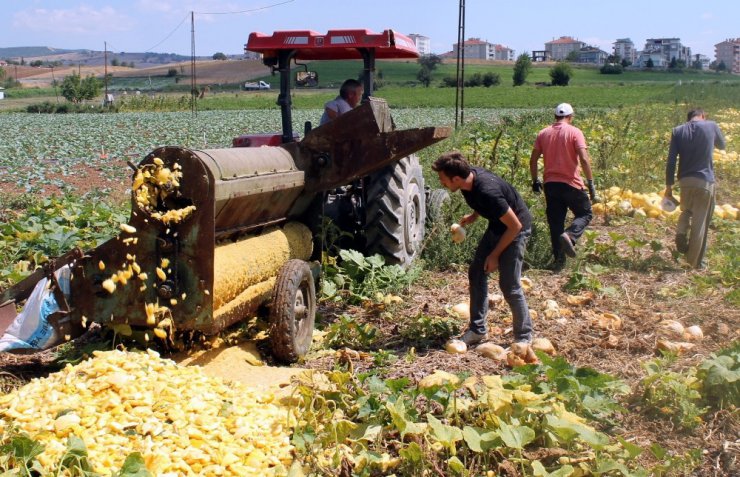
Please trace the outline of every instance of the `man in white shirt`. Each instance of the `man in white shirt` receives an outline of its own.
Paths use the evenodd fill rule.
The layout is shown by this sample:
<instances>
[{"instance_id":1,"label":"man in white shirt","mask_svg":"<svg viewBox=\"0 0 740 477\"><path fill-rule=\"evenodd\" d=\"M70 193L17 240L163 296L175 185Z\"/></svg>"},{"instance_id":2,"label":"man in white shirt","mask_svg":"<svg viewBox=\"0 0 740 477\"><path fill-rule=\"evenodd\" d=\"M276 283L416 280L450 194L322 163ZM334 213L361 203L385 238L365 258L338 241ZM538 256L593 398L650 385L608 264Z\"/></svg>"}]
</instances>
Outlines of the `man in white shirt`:
<instances>
[{"instance_id":1,"label":"man in white shirt","mask_svg":"<svg viewBox=\"0 0 740 477\"><path fill-rule=\"evenodd\" d=\"M320 126L351 110L360 102L363 92L363 88L361 83L354 79L347 79L341 86L339 96L325 104L325 110L320 121Z\"/></svg>"}]
</instances>

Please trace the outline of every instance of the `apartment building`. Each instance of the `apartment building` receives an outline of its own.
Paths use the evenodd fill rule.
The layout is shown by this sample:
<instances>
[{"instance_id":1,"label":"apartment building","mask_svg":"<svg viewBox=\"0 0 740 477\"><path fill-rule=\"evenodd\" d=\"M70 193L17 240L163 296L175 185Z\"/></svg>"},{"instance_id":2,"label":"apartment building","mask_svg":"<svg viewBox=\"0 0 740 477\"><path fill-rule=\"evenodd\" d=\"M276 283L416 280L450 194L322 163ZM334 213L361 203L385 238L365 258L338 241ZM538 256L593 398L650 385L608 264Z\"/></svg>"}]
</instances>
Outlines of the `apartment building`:
<instances>
[{"instance_id":1,"label":"apartment building","mask_svg":"<svg viewBox=\"0 0 740 477\"><path fill-rule=\"evenodd\" d=\"M655 39L647 39L643 50L637 59L636 66L646 67L649 59L653 59L653 66L657 68L663 68L669 66L671 62L674 58L679 61L684 61L688 67L691 63L691 49L681 44L680 38L657 38Z\"/></svg>"},{"instance_id":2,"label":"apartment building","mask_svg":"<svg viewBox=\"0 0 740 477\"><path fill-rule=\"evenodd\" d=\"M515 50L514 50L503 45L498 44L494 44L493 47L494 53L494 57L491 59L506 61L515 61Z\"/></svg>"},{"instance_id":3,"label":"apartment building","mask_svg":"<svg viewBox=\"0 0 740 477\"><path fill-rule=\"evenodd\" d=\"M546 55L549 59L557 61L566 59L571 52L577 52L587 46L585 43L568 36L563 36L555 40L545 43L545 47Z\"/></svg>"},{"instance_id":4,"label":"apartment building","mask_svg":"<svg viewBox=\"0 0 740 477\"><path fill-rule=\"evenodd\" d=\"M596 47L591 46L587 46L582 48L578 52L578 56L576 61L579 63L602 65L607 61L609 54L606 52Z\"/></svg>"},{"instance_id":5,"label":"apartment building","mask_svg":"<svg viewBox=\"0 0 740 477\"><path fill-rule=\"evenodd\" d=\"M431 49L431 45L430 38L426 36L414 33L408 35L410 39L414 42L418 51L421 56L427 56L432 54Z\"/></svg>"},{"instance_id":6,"label":"apartment building","mask_svg":"<svg viewBox=\"0 0 740 477\"><path fill-rule=\"evenodd\" d=\"M715 45L715 56L717 64L723 61L728 71L736 74L740 74L740 38L735 38L733 39L728 39Z\"/></svg>"},{"instance_id":7,"label":"apartment building","mask_svg":"<svg viewBox=\"0 0 740 477\"><path fill-rule=\"evenodd\" d=\"M463 52L466 59L502 60L513 61L514 57L515 51L502 45L494 44L484 41L479 38L470 38L463 43ZM459 47L458 43L453 45L452 56L456 57Z\"/></svg>"},{"instance_id":8,"label":"apartment building","mask_svg":"<svg viewBox=\"0 0 740 477\"><path fill-rule=\"evenodd\" d=\"M617 39L613 44L613 49L614 55L618 56L621 59L626 60L633 65L637 59L637 52L635 49L634 44L630 38L623 38L621 39Z\"/></svg>"}]
</instances>

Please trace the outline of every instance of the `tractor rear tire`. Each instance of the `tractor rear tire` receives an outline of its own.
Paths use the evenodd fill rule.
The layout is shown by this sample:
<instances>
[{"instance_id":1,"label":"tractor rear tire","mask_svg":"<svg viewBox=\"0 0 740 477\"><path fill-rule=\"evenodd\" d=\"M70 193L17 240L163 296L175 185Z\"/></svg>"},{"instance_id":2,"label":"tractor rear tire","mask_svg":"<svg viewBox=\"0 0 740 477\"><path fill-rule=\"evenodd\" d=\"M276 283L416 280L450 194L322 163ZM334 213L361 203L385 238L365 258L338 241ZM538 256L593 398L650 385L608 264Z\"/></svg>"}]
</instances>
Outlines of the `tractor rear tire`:
<instances>
[{"instance_id":1,"label":"tractor rear tire","mask_svg":"<svg viewBox=\"0 0 740 477\"><path fill-rule=\"evenodd\" d=\"M285 263L279 271L274 289L270 315L270 337L273 356L280 361L286 363L293 363L306 354L311 346L316 310L316 297L314 280L308 263L298 259L292 259Z\"/></svg>"},{"instance_id":2,"label":"tractor rear tire","mask_svg":"<svg viewBox=\"0 0 740 477\"><path fill-rule=\"evenodd\" d=\"M420 253L424 237L426 210L424 180L418 158L414 154L400 160L395 164L384 169L370 177L366 198L366 218L365 222L366 250L369 254L382 254L388 264L398 264L405 268L409 267L413 261Z\"/></svg>"},{"instance_id":3,"label":"tractor rear tire","mask_svg":"<svg viewBox=\"0 0 740 477\"><path fill-rule=\"evenodd\" d=\"M426 214L427 228L429 229L434 226L443 219L442 215L446 204L448 204L450 200L450 196L446 189L432 189L429 194L426 205L427 215Z\"/></svg>"}]
</instances>

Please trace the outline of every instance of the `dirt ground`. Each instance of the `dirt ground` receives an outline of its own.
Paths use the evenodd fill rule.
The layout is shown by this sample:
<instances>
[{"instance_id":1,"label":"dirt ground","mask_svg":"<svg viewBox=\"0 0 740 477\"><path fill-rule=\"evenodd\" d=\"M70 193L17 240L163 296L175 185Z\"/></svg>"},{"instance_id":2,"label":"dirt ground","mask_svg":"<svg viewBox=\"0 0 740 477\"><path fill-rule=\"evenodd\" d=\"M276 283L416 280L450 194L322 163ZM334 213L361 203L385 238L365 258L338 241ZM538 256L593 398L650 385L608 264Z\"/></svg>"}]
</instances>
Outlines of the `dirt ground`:
<instances>
[{"instance_id":1,"label":"dirt ground","mask_svg":"<svg viewBox=\"0 0 740 477\"><path fill-rule=\"evenodd\" d=\"M679 356L679 369L698 364L711 353L740 339L740 311L722 298L730 290L717 288L694 294L679 295L678 291L690 288L697 277L708 276L716 272L691 270L671 258L672 225L664 225L663 249L658 253L663 267L644 272L612 268L598 276L602 284L614 288L614 294L596 294L586 305L569 305L567 296L579 293L565 291L564 286L573 271L573 262L564 272L556 273L543 270L525 270L524 274L532 283L526 293L530 308L538 315L533 319L536 336L549 338L560 355L573 365L588 367L623 378L634 390L644 373L641 364L657 356L658 323L666 319L675 319L686 325L700 325L706 337L694 349ZM325 328L342 314L349 314L362 323L371 323L380 330L381 340L374 347L389 351L400 357L414 355L414 359L398 359L386 368L385 377L407 377L415 381L438 369L476 375L505 374L511 371L503 364L483 357L473 351L455 355L444 352L442 343L412 350L398 339L399 323L422 312L429 316L448 316L450 306L467 300L467 274L463 268L449 271L425 272L399 304L387 309L395 318L389 319L375 308L321 304L317 327ZM691 433L683 432L664 421L647 418L636 405L625 400L627 411L620 417L618 428L610 430L643 447L656 443L678 454L697 447L704 452L703 466L695 475L709 476L738 475L740 451L740 425L735 414L717 413ZM201 366L210 374L264 389L285 391L291 376L305 368L327 370L350 365L355 372L365 371L374 366L371 354L346 351L312 351L305 361L294 367L275 367L265 346L242 342L198 353L167 356L183 364ZM501 301L492 308L489 317L492 341L505 347L511 343L511 317L505 302ZM637 224L623 223L616 229L597 217L591 227L604 242L611 230L639 238L645 230ZM78 193L110 184L100 171L90 169L85 180L79 184ZM622 328L609 330L594 326L593 319L606 311L622 318ZM555 300L561 309L557 316L545 318L546 300ZM492 293L499 292L494 279L489 286ZM125 195L126 187L122 186L113 193Z\"/></svg>"}]
</instances>

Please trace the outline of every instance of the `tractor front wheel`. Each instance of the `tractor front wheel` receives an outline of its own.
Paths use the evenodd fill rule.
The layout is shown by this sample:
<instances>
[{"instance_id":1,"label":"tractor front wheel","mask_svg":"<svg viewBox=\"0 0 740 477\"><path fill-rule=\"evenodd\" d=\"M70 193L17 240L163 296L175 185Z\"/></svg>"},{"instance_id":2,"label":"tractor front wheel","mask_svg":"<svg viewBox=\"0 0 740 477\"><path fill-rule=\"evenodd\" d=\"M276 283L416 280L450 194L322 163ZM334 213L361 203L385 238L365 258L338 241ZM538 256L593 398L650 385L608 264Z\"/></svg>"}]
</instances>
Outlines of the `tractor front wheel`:
<instances>
[{"instance_id":1,"label":"tractor front wheel","mask_svg":"<svg viewBox=\"0 0 740 477\"><path fill-rule=\"evenodd\" d=\"M302 260L294 259L285 263L278 272L277 280L273 292L273 297L270 315L270 338L272 346L272 354L279 360L286 363L293 363L306 354L311 346L316 310L316 297L314 280L308 263Z\"/></svg>"}]
</instances>

